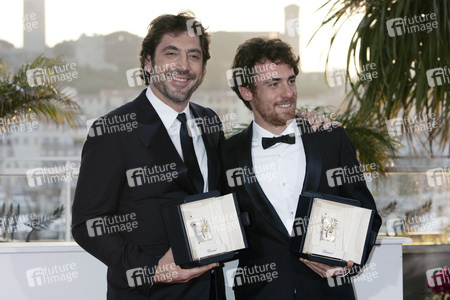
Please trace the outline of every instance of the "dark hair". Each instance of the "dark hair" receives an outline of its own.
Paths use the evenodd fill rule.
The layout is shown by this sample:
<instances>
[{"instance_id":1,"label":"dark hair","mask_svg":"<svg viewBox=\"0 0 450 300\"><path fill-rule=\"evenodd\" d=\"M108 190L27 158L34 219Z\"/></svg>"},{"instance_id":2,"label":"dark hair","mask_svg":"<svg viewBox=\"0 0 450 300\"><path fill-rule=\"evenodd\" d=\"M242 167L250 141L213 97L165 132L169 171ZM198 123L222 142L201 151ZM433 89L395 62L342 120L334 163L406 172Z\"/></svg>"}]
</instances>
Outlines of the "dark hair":
<instances>
[{"instance_id":1,"label":"dark hair","mask_svg":"<svg viewBox=\"0 0 450 300\"><path fill-rule=\"evenodd\" d=\"M258 62L263 63L267 60L271 61L276 64L280 64L281 63L286 64L293 68L295 75L298 75L299 71L299 64L300 58L292 52L292 47L287 43L278 38L267 38L264 37L260 38L254 38L247 40L237 48L232 65L233 72L231 82L231 88L250 110L252 110L249 102L243 99L239 91L238 86L243 86L249 88L254 94L256 90L253 80L244 76L239 84L236 79L236 72L234 69L239 68L243 69L246 67L249 69L253 69Z\"/></svg>"},{"instance_id":2,"label":"dark hair","mask_svg":"<svg viewBox=\"0 0 450 300\"><path fill-rule=\"evenodd\" d=\"M194 29L192 28L188 28L188 22L194 22L190 25L195 25L196 35L198 35L200 39L200 43L203 56L203 70L205 70L207 61L210 59L209 47L210 41L210 36L206 31L202 24L196 19L194 14L190 11L182 11L176 15L166 14L160 16L154 19L150 24L148 28L148 32L142 43L142 48L140 52L140 61L143 74L141 77L145 80L145 84L149 85L150 74L144 69L147 56L150 55L153 62L156 48L160 44L162 37L166 34L172 34L176 36L182 33ZM196 30L201 29L201 34Z\"/></svg>"}]
</instances>

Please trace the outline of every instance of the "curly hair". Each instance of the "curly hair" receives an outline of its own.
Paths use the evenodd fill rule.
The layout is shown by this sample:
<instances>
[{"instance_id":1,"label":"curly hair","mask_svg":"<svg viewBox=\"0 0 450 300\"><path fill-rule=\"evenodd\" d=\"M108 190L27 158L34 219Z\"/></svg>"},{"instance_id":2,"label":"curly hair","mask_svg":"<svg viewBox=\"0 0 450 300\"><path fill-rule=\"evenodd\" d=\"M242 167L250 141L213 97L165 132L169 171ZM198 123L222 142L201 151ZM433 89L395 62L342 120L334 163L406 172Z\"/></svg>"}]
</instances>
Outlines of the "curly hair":
<instances>
[{"instance_id":1,"label":"curly hair","mask_svg":"<svg viewBox=\"0 0 450 300\"><path fill-rule=\"evenodd\" d=\"M254 80L245 76L241 77L237 81L237 73L245 68L251 69L255 68L256 63L263 63L267 60L277 64L286 64L293 68L295 75L298 75L299 71L299 64L300 58L292 52L292 47L287 43L278 38L271 38L260 37L247 40L242 44L238 48L232 64L232 76L230 84L232 89L243 102L247 108L252 109L248 101L245 101L239 91L238 87L243 86L249 88L254 93L256 92L256 88L254 84Z\"/></svg>"},{"instance_id":2,"label":"curly hair","mask_svg":"<svg viewBox=\"0 0 450 300\"><path fill-rule=\"evenodd\" d=\"M149 54L153 64L155 51L157 47L160 43L162 38L165 34L172 34L176 36L187 31L189 34L192 29L188 27L195 25L196 35L198 35L200 39L200 43L203 56L203 69L205 72L207 61L210 59L209 46L211 38L209 34L200 22L196 19L194 14L190 11L182 11L176 15L166 14L160 16L154 19L150 24L148 28L148 32L142 43L142 48L140 52L140 62L143 73L141 76L145 81L145 85L149 85L150 74L145 70L145 62ZM201 32L197 32L200 28Z\"/></svg>"}]
</instances>

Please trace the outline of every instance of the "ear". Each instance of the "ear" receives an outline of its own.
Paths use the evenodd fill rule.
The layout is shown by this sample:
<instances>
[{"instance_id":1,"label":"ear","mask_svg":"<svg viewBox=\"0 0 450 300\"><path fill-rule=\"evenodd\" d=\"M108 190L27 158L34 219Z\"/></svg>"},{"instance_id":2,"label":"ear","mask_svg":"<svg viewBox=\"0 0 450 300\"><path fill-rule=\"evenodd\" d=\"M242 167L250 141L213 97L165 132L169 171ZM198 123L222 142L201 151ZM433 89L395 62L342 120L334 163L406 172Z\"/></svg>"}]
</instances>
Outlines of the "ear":
<instances>
[{"instance_id":1,"label":"ear","mask_svg":"<svg viewBox=\"0 0 450 300\"><path fill-rule=\"evenodd\" d=\"M253 95L251 90L250 89L250 88L242 86L238 86L238 89L243 99L247 101L251 101L253 99Z\"/></svg>"},{"instance_id":2,"label":"ear","mask_svg":"<svg viewBox=\"0 0 450 300\"><path fill-rule=\"evenodd\" d=\"M147 72L151 73L152 66L151 57L150 55L147 55L146 60L145 58L144 68Z\"/></svg>"}]
</instances>

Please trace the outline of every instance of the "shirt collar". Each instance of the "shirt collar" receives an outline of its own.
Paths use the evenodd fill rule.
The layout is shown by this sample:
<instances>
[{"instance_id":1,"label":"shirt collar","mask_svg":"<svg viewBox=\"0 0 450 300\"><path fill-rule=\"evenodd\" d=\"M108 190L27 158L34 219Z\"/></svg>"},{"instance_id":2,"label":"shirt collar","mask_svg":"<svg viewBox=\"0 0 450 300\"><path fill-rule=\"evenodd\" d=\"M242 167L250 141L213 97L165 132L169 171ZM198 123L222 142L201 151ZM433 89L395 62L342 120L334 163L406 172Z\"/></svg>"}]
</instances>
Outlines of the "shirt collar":
<instances>
[{"instance_id":1,"label":"shirt collar","mask_svg":"<svg viewBox=\"0 0 450 300\"><path fill-rule=\"evenodd\" d=\"M296 141L299 134L299 131L296 125L296 121L290 123L287 127L280 135L276 135L265 129L259 125L254 121L253 122L253 133L252 142L261 145L263 136L264 137L266 137L270 138L278 136L290 134L294 134L296 137Z\"/></svg>"},{"instance_id":2,"label":"shirt collar","mask_svg":"<svg viewBox=\"0 0 450 300\"><path fill-rule=\"evenodd\" d=\"M167 130L172 126L176 119L179 113L175 110L156 97L149 86L147 89L146 94L147 97L157 113L161 120ZM188 104L183 111L186 115L187 120L191 120L191 113Z\"/></svg>"}]
</instances>

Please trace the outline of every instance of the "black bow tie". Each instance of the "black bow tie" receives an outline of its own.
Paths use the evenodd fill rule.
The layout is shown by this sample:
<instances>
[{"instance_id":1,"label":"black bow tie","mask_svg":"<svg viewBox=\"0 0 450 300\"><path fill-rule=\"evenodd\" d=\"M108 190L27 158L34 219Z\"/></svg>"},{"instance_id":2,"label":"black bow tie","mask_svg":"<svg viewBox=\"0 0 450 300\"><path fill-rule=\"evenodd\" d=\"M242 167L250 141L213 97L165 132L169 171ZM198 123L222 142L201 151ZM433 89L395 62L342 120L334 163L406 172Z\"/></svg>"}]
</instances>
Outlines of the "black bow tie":
<instances>
[{"instance_id":1,"label":"black bow tie","mask_svg":"<svg viewBox=\"0 0 450 300\"><path fill-rule=\"evenodd\" d=\"M289 135L278 136L280 137L266 138L262 137L262 145L263 149L266 149L278 143L284 143L291 144L295 144L295 135L291 134L287 134Z\"/></svg>"}]
</instances>

